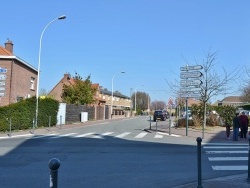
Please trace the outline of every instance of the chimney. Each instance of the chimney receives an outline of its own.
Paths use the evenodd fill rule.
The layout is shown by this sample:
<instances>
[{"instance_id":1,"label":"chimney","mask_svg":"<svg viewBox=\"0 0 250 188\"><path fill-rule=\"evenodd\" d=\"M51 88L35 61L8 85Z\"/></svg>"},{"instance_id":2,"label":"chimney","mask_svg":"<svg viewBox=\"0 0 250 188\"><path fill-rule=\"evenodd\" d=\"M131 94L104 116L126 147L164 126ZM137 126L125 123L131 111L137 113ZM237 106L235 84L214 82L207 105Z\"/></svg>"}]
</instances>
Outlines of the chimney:
<instances>
[{"instance_id":1,"label":"chimney","mask_svg":"<svg viewBox=\"0 0 250 188\"><path fill-rule=\"evenodd\" d=\"M12 41L9 40L9 38L7 38L7 42L5 44L5 49L12 53L13 55L13 45Z\"/></svg>"}]
</instances>

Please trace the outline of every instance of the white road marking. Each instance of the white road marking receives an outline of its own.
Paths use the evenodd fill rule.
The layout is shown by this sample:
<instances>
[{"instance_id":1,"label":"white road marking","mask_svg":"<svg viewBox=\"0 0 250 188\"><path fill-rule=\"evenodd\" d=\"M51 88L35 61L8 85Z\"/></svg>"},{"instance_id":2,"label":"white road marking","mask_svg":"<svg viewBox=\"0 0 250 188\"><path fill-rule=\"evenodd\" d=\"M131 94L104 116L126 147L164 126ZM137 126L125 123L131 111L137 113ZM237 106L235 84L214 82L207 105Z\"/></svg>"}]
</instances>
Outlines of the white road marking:
<instances>
[{"instance_id":1,"label":"white road marking","mask_svg":"<svg viewBox=\"0 0 250 188\"><path fill-rule=\"evenodd\" d=\"M120 134L114 137L118 138L122 138L126 136L132 132L125 132L121 134Z\"/></svg>"},{"instance_id":2,"label":"white road marking","mask_svg":"<svg viewBox=\"0 0 250 188\"><path fill-rule=\"evenodd\" d=\"M160 132L157 132L157 134L162 134L163 135L177 137L182 137L180 135L172 134Z\"/></svg>"},{"instance_id":3,"label":"white road marking","mask_svg":"<svg viewBox=\"0 0 250 188\"><path fill-rule=\"evenodd\" d=\"M75 138L85 137L91 135L95 134L95 132L91 132L89 133L82 134L80 135L76 135Z\"/></svg>"},{"instance_id":4,"label":"white road marking","mask_svg":"<svg viewBox=\"0 0 250 188\"><path fill-rule=\"evenodd\" d=\"M246 149L249 147L247 146L203 146L204 149L226 149L224 148L231 149Z\"/></svg>"},{"instance_id":5,"label":"white road marking","mask_svg":"<svg viewBox=\"0 0 250 188\"><path fill-rule=\"evenodd\" d=\"M243 161L248 160L248 157L208 157L209 161Z\"/></svg>"},{"instance_id":6,"label":"white road marking","mask_svg":"<svg viewBox=\"0 0 250 188\"><path fill-rule=\"evenodd\" d=\"M109 135L113 133L114 132L107 132L105 133L91 137L94 138L103 139L103 137Z\"/></svg>"},{"instance_id":7,"label":"white road marking","mask_svg":"<svg viewBox=\"0 0 250 188\"><path fill-rule=\"evenodd\" d=\"M51 133L53 134L43 135L37 135L33 137L29 138L26 139L35 139L47 137L51 136L55 136L59 134L57 133Z\"/></svg>"},{"instance_id":8,"label":"white road marking","mask_svg":"<svg viewBox=\"0 0 250 188\"><path fill-rule=\"evenodd\" d=\"M69 134L57 135L53 137L51 137L51 139L62 138L60 137L65 137L77 134L78 133L67 133Z\"/></svg>"},{"instance_id":9,"label":"white road marking","mask_svg":"<svg viewBox=\"0 0 250 188\"><path fill-rule=\"evenodd\" d=\"M148 134L148 133L143 132L134 137L135 138L142 138Z\"/></svg>"},{"instance_id":10,"label":"white road marking","mask_svg":"<svg viewBox=\"0 0 250 188\"><path fill-rule=\"evenodd\" d=\"M156 134L154 138L160 139L164 137L162 136L164 135Z\"/></svg>"},{"instance_id":11,"label":"white road marking","mask_svg":"<svg viewBox=\"0 0 250 188\"><path fill-rule=\"evenodd\" d=\"M238 153L248 153L248 151L206 151L207 154L226 154L229 153L227 154Z\"/></svg>"},{"instance_id":12,"label":"white road marking","mask_svg":"<svg viewBox=\"0 0 250 188\"><path fill-rule=\"evenodd\" d=\"M248 166L246 165L240 165L238 166L212 166L212 169L215 170L248 170Z\"/></svg>"}]
</instances>

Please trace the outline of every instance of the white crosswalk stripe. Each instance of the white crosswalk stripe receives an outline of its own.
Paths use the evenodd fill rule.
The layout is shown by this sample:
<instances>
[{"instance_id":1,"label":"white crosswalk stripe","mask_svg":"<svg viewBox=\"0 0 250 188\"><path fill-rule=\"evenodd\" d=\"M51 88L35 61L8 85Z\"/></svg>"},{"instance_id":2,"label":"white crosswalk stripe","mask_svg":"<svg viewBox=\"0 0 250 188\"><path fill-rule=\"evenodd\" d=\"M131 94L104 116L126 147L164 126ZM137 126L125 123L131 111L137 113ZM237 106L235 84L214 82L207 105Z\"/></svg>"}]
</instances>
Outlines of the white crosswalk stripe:
<instances>
[{"instance_id":1,"label":"white crosswalk stripe","mask_svg":"<svg viewBox=\"0 0 250 188\"><path fill-rule=\"evenodd\" d=\"M93 137L92 138L102 139L106 136L110 135L114 132L105 132L105 133L97 135L96 135Z\"/></svg>"},{"instance_id":2,"label":"white crosswalk stripe","mask_svg":"<svg viewBox=\"0 0 250 188\"><path fill-rule=\"evenodd\" d=\"M247 167L246 161L248 161L248 144L222 144L216 143L218 144L207 144L203 145L203 149L205 150L206 155L208 155L208 159L212 164L212 169L218 171L232 171L236 170L240 171L244 171L248 170L248 165Z\"/></svg>"},{"instance_id":3,"label":"white crosswalk stripe","mask_svg":"<svg viewBox=\"0 0 250 188\"><path fill-rule=\"evenodd\" d=\"M89 132L91 133L86 133L78 135L75 136L75 138L87 137L88 136L95 134L95 132Z\"/></svg>"},{"instance_id":4,"label":"white crosswalk stripe","mask_svg":"<svg viewBox=\"0 0 250 188\"><path fill-rule=\"evenodd\" d=\"M118 138L122 138L130 134L132 132L125 132L116 136L114 137Z\"/></svg>"},{"instance_id":5,"label":"white crosswalk stripe","mask_svg":"<svg viewBox=\"0 0 250 188\"><path fill-rule=\"evenodd\" d=\"M148 134L148 133L143 132L139 134L134 137L135 138L142 138Z\"/></svg>"},{"instance_id":6,"label":"white crosswalk stripe","mask_svg":"<svg viewBox=\"0 0 250 188\"><path fill-rule=\"evenodd\" d=\"M163 135L157 134L156 134L154 138L160 138L158 139L163 138Z\"/></svg>"}]
</instances>

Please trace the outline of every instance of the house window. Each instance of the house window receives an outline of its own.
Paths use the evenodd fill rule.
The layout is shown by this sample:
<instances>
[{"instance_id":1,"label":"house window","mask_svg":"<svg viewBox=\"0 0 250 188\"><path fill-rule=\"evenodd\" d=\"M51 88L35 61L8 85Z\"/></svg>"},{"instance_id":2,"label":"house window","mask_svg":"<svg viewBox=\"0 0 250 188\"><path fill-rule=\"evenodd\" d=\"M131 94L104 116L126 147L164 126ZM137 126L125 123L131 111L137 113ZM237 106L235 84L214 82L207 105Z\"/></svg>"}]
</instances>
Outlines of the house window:
<instances>
[{"instance_id":1,"label":"house window","mask_svg":"<svg viewBox=\"0 0 250 188\"><path fill-rule=\"evenodd\" d=\"M16 102L19 102L23 100L23 97L17 96L16 100L18 101Z\"/></svg>"},{"instance_id":2,"label":"house window","mask_svg":"<svg viewBox=\"0 0 250 188\"><path fill-rule=\"evenodd\" d=\"M33 77L31 77L30 84L30 89L33 90L34 90L34 84L35 78Z\"/></svg>"}]
</instances>

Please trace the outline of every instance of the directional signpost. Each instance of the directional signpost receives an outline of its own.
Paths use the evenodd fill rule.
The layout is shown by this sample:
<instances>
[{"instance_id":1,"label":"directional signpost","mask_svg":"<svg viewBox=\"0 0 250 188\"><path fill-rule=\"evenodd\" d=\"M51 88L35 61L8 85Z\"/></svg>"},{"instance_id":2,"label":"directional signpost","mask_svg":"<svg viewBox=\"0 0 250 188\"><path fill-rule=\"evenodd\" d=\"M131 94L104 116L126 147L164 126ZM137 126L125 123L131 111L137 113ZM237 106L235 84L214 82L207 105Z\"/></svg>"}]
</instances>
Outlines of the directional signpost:
<instances>
[{"instance_id":1,"label":"directional signpost","mask_svg":"<svg viewBox=\"0 0 250 188\"><path fill-rule=\"evenodd\" d=\"M182 67L179 69L183 72L180 73L180 78L182 79L180 82L180 86L184 88L181 88L180 91L180 97L186 98L186 136L188 136L188 98L199 98L201 97L200 93L201 89L200 87L202 83L202 82L199 78L203 75L200 71L203 67L200 65L197 65L193 66L188 66Z\"/></svg>"},{"instance_id":2,"label":"directional signpost","mask_svg":"<svg viewBox=\"0 0 250 188\"><path fill-rule=\"evenodd\" d=\"M197 70L201 70L203 67L200 65L196 65L194 66L189 66L181 67L180 70L183 71Z\"/></svg>"}]
</instances>

